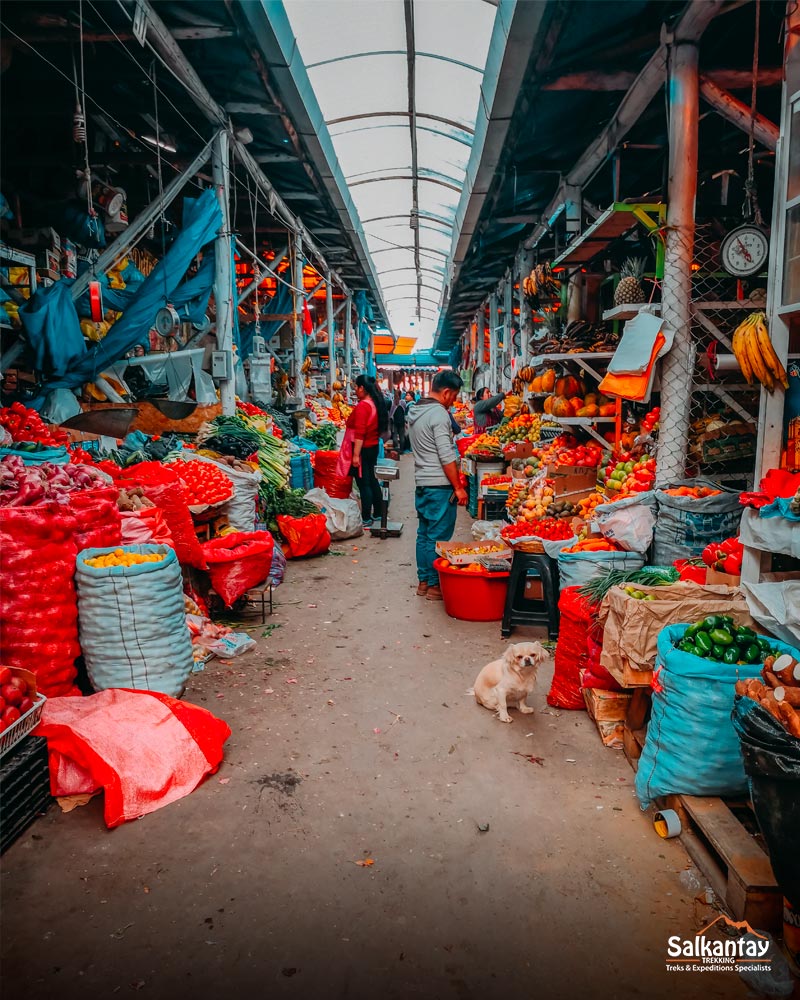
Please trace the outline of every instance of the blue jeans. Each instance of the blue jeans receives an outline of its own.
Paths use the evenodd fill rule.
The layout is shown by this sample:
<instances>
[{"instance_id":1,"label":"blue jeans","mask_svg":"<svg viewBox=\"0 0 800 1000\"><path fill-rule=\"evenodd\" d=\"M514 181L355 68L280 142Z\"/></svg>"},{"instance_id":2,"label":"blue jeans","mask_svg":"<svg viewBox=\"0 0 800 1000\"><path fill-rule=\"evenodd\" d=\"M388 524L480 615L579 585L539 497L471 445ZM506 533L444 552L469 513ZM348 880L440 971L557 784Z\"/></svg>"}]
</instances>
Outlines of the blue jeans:
<instances>
[{"instance_id":1,"label":"blue jeans","mask_svg":"<svg viewBox=\"0 0 800 1000\"><path fill-rule=\"evenodd\" d=\"M417 487L415 493L415 505L418 517L418 527L416 543L416 556L418 579L431 585L439 585L438 574L433 565L437 557L435 547L437 541L449 541L452 537L456 524L457 504L449 502L453 492L451 485L446 487Z\"/></svg>"}]
</instances>

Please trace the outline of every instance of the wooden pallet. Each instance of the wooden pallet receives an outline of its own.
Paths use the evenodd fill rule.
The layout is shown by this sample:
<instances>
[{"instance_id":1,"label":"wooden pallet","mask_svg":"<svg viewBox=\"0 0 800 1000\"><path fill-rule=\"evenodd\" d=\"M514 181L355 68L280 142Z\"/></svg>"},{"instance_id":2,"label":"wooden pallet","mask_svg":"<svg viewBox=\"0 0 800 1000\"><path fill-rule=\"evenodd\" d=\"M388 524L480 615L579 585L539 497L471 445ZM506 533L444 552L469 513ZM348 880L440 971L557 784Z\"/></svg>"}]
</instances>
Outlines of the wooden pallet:
<instances>
[{"instance_id":1,"label":"wooden pallet","mask_svg":"<svg viewBox=\"0 0 800 1000\"><path fill-rule=\"evenodd\" d=\"M673 808L680 818L682 827L680 839L690 857L707 878L713 890L736 920L746 920L755 928L774 930L781 928L783 896L773 874L769 858L759 841L748 829L733 810L745 815L745 819L754 821L749 803L726 803L722 798L673 795L659 802L661 808Z\"/></svg>"}]
</instances>

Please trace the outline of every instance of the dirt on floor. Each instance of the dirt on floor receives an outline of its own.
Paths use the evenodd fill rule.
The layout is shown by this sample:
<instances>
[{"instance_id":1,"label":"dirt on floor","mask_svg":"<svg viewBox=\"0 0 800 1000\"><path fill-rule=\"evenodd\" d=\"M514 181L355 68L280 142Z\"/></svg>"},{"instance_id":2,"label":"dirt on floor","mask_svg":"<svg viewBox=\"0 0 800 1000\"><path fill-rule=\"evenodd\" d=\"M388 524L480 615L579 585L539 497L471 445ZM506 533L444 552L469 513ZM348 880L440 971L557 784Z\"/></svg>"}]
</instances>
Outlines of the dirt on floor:
<instances>
[{"instance_id":1,"label":"dirt on floor","mask_svg":"<svg viewBox=\"0 0 800 1000\"><path fill-rule=\"evenodd\" d=\"M690 936L717 913L685 886L689 861L678 841L661 841L633 795L633 772L620 752L604 748L587 713L552 710L545 702L553 665L546 663L530 702L537 712L504 726L466 694L481 666L504 649L498 623L468 624L448 618L441 605L415 597L413 467L404 457L400 482L393 487L392 518L405 522L402 538L382 541L365 537L335 544L330 555L290 565L267 626L246 618L258 650L227 662L213 661L191 680L185 697L225 719L233 731L222 767L189 797L110 832L104 826L100 797L66 815L55 805L2 858L2 959L7 995L30 999L140 995L159 998L233 996L336 998L502 998L744 997L745 991L736 974L682 974L665 971L667 938ZM456 537L469 538L469 518L461 511ZM518 637L544 637L543 632L520 630Z\"/></svg>"}]
</instances>

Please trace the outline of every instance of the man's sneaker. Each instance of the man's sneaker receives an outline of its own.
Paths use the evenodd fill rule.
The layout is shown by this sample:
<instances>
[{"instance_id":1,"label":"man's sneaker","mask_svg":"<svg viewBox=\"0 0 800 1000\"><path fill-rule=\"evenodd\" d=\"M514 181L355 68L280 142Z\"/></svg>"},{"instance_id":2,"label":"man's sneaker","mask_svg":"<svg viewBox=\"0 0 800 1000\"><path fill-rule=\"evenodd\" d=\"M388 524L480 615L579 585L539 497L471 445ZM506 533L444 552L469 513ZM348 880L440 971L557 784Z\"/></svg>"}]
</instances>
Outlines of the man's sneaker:
<instances>
[{"instance_id":1,"label":"man's sneaker","mask_svg":"<svg viewBox=\"0 0 800 1000\"><path fill-rule=\"evenodd\" d=\"M370 519L362 520L362 529L366 529L370 528L373 524L373 520L371 517Z\"/></svg>"},{"instance_id":2,"label":"man's sneaker","mask_svg":"<svg viewBox=\"0 0 800 1000\"><path fill-rule=\"evenodd\" d=\"M441 589L438 585L432 585L427 588L426 599L430 601L439 601L443 600Z\"/></svg>"},{"instance_id":3,"label":"man's sneaker","mask_svg":"<svg viewBox=\"0 0 800 1000\"><path fill-rule=\"evenodd\" d=\"M416 592L416 596L424 597L428 592L429 588L429 584L424 581L420 581L417 588Z\"/></svg>"}]
</instances>

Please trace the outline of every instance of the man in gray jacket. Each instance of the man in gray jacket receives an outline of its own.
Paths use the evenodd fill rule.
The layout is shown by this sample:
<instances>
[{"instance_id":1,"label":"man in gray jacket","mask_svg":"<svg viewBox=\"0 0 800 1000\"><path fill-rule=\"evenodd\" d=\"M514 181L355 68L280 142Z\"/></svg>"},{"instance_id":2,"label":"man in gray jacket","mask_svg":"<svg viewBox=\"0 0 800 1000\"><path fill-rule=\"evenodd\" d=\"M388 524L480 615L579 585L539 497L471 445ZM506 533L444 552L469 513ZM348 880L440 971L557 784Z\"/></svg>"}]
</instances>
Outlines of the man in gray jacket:
<instances>
[{"instance_id":1,"label":"man in gray jacket","mask_svg":"<svg viewBox=\"0 0 800 1000\"><path fill-rule=\"evenodd\" d=\"M418 528L416 544L416 558L419 583L416 594L434 602L442 599L437 570L433 568L436 541L450 541L456 524L457 505L466 505L467 495L460 482L457 450L454 444L449 410L455 401L462 386L462 379L454 371L440 371L433 377L430 397L422 399L411 408L408 414L408 430L415 463L415 505L418 516Z\"/></svg>"}]
</instances>

